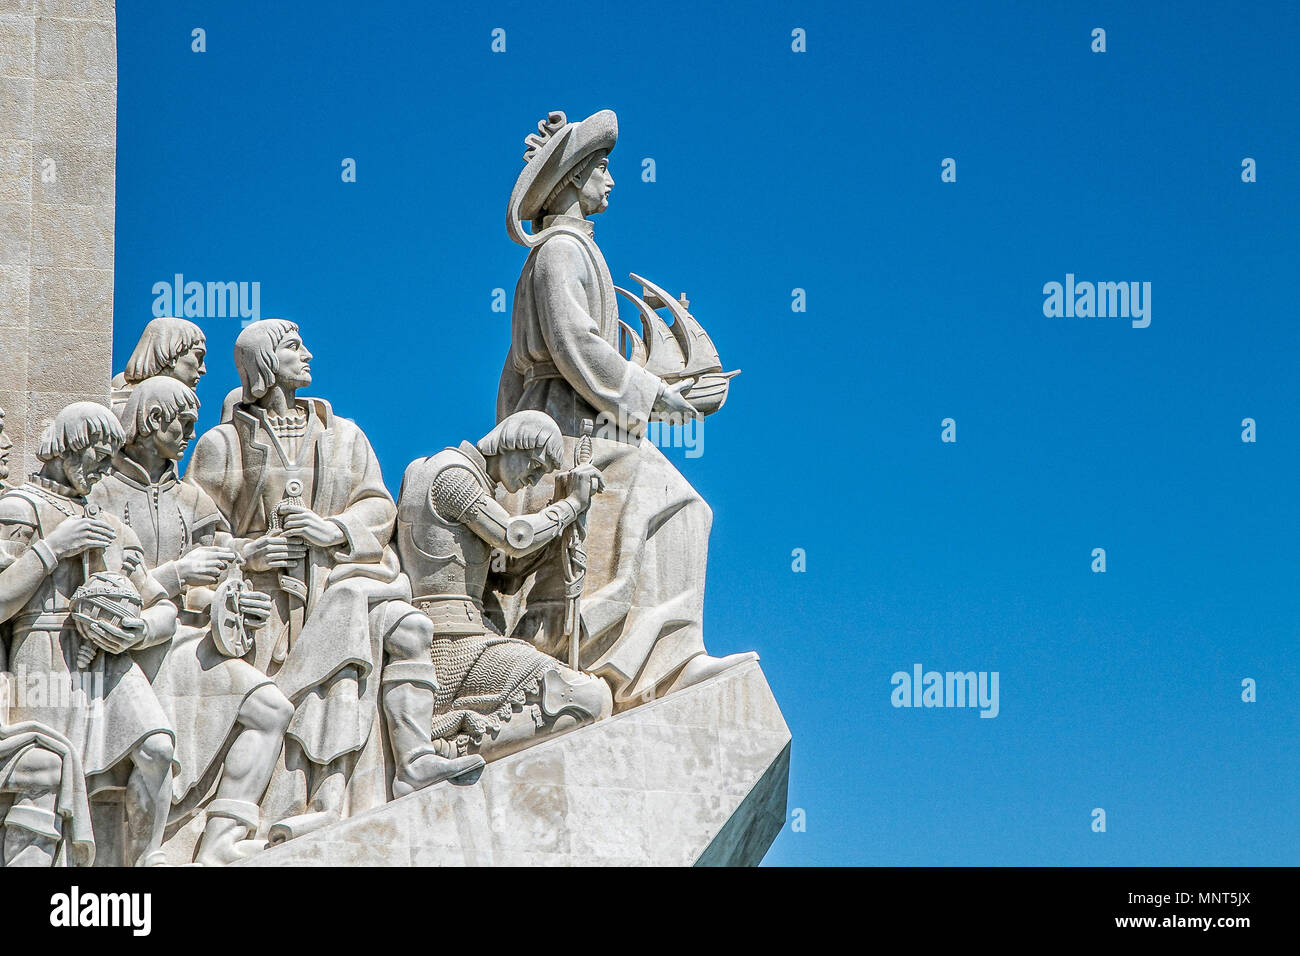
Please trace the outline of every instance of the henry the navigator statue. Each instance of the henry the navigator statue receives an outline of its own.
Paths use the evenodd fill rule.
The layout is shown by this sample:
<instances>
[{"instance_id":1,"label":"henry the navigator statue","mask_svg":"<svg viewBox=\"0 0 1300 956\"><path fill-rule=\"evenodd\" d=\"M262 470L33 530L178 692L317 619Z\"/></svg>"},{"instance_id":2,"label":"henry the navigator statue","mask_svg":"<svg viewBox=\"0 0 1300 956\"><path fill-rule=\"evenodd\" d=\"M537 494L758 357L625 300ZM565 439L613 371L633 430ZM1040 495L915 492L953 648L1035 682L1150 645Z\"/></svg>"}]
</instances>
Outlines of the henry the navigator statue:
<instances>
[{"instance_id":1,"label":"henry the navigator statue","mask_svg":"<svg viewBox=\"0 0 1300 956\"><path fill-rule=\"evenodd\" d=\"M607 109L573 124L554 111L526 141L525 163L508 201L507 228L512 239L530 250L515 291L511 344L499 385L497 420L522 410L544 411L561 427L568 455L572 455L585 419L597 423L591 461L602 473L606 489L591 502L587 533L588 564L582 601L581 669L608 679L619 708L698 682L754 654L714 658L705 652L702 630L706 559L712 512L700 496L644 434L649 420L685 421L699 414L689 400L690 380L673 384L625 357L619 346L619 325L614 284L587 217L605 210L613 184L607 158L617 139L617 117ZM565 583L556 560L514 566L499 583L502 622L512 636L528 639L552 655L566 660ZM553 498L553 477L519 493L510 513L539 512Z\"/></svg>"}]
</instances>

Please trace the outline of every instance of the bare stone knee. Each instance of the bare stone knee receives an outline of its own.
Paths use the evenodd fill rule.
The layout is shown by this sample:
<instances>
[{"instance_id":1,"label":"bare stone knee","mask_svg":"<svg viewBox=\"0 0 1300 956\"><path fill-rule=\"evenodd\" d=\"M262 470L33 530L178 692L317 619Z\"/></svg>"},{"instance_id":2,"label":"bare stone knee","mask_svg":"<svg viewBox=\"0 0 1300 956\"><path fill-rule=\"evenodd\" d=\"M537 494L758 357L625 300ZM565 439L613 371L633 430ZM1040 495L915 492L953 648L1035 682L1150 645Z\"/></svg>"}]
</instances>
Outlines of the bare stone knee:
<instances>
[{"instance_id":1,"label":"bare stone knee","mask_svg":"<svg viewBox=\"0 0 1300 956\"><path fill-rule=\"evenodd\" d=\"M294 714L294 707L276 685L264 685L252 693L245 701L240 713L240 723L249 728L281 736L288 727Z\"/></svg>"},{"instance_id":2,"label":"bare stone knee","mask_svg":"<svg viewBox=\"0 0 1300 956\"><path fill-rule=\"evenodd\" d=\"M58 788L62 778L63 761L59 755L41 747L32 747L21 756L14 766L7 782L7 788L30 793L47 792Z\"/></svg>"},{"instance_id":3,"label":"bare stone knee","mask_svg":"<svg viewBox=\"0 0 1300 956\"><path fill-rule=\"evenodd\" d=\"M172 738L169 734L155 733L146 738L137 746L133 752L134 761L139 769L157 772L161 772L169 767L172 761L174 752L174 743Z\"/></svg>"}]
</instances>

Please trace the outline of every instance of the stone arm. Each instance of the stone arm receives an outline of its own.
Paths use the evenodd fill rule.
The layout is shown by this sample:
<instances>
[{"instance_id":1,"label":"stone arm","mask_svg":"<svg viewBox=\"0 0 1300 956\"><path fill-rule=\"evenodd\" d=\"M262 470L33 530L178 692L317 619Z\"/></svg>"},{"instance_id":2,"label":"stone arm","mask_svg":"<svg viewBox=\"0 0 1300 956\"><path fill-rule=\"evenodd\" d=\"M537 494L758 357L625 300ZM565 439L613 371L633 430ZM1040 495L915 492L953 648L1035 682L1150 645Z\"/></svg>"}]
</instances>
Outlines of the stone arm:
<instances>
[{"instance_id":1,"label":"stone arm","mask_svg":"<svg viewBox=\"0 0 1300 956\"><path fill-rule=\"evenodd\" d=\"M587 311L588 296L584 280L590 270L586 253L576 241L565 236L557 236L544 244L538 252L533 275L533 292L542 334L557 370L580 395L599 412L618 422L621 413L634 428L646 424L665 387L663 380L626 359L619 350L602 336L598 319Z\"/></svg>"},{"instance_id":2,"label":"stone arm","mask_svg":"<svg viewBox=\"0 0 1300 956\"><path fill-rule=\"evenodd\" d=\"M368 441L357 426L342 419L336 419L335 427L341 429L349 427L356 431L350 444L351 456L348 466L353 477L346 505L336 514L322 514L342 530L345 542L332 550L331 557L337 563L375 564L383 561L385 549L391 538L396 516L396 504L384 484L379 462Z\"/></svg>"},{"instance_id":3,"label":"stone arm","mask_svg":"<svg viewBox=\"0 0 1300 956\"><path fill-rule=\"evenodd\" d=\"M463 524L482 540L513 558L523 557L540 549L560 535L579 516L581 505L575 496L569 496L534 514L512 516L486 492L468 468L448 467L439 474L430 490L430 501L434 509L444 520Z\"/></svg>"},{"instance_id":4,"label":"stone arm","mask_svg":"<svg viewBox=\"0 0 1300 956\"><path fill-rule=\"evenodd\" d=\"M205 523L192 531L193 548L215 546L227 547L231 550L241 551L244 542L237 542L225 529L224 520L214 509L214 513ZM182 592L193 588L186 589L180 570L181 558L160 564L149 571L150 576L163 590L168 598L174 600L182 596Z\"/></svg>"},{"instance_id":5,"label":"stone arm","mask_svg":"<svg viewBox=\"0 0 1300 956\"><path fill-rule=\"evenodd\" d=\"M378 564L383 562L385 549L391 538L397 508L383 481L378 460L365 436L355 424L345 419L335 418L333 427L336 441L346 443L348 457L343 461L332 460L329 467L345 471L349 478L347 493L324 509L320 516L338 526L344 541L329 551L331 560L336 563ZM266 531L242 526L236 512L244 492L242 480L244 465L240 459L238 443L230 426L222 425L205 433L198 441L184 481L199 488L211 497L233 537L217 542L240 552ZM329 476L317 475L317 481L325 481Z\"/></svg>"},{"instance_id":6,"label":"stone arm","mask_svg":"<svg viewBox=\"0 0 1300 956\"><path fill-rule=\"evenodd\" d=\"M171 640L175 635L177 620L177 607L169 598L167 592L150 574L144 565L142 548L136 535L129 527L123 527L123 572L129 579L141 597L143 609L140 616L145 622L145 635L139 644L133 646L132 650L148 648Z\"/></svg>"},{"instance_id":7,"label":"stone arm","mask_svg":"<svg viewBox=\"0 0 1300 956\"><path fill-rule=\"evenodd\" d=\"M183 478L183 482L204 492L215 505L228 527L234 528L237 518L233 511L241 487L237 484L226 487L227 483L242 471L238 456L238 447L234 440L232 427L224 425L205 432L196 442L190 463Z\"/></svg>"},{"instance_id":8,"label":"stone arm","mask_svg":"<svg viewBox=\"0 0 1300 956\"><path fill-rule=\"evenodd\" d=\"M36 514L30 503L20 498L10 497L0 500L0 573L0 622L8 621L25 606L57 564L57 558L47 544L35 538Z\"/></svg>"}]
</instances>

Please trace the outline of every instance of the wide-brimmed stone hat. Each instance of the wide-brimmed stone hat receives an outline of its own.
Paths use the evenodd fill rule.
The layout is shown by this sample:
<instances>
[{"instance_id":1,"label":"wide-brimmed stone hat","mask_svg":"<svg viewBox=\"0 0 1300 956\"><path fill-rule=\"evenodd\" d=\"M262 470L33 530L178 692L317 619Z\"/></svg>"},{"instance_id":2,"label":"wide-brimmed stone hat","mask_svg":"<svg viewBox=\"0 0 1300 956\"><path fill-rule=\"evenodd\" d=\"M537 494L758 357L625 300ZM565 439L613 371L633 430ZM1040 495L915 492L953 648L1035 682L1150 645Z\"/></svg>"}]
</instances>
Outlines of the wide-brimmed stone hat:
<instances>
[{"instance_id":1,"label":"wide-brimmed stone hat","mask_svg":"<svg viewBox=\"0 0 1300 956\"><path fill-rule=\"evenodd\" d=\"M529 148L524 155L525 163L512 191L507 214L507 225L513 237L520 222L535 220L541 215L543 203L565 176L572 172L597 152L612 150L618 137L617 115L611 110L602 110L579 122L569 122L562 111L551 112L547 119L538 124L538 132L525 138Z\"/></svg>"}]
</instances>

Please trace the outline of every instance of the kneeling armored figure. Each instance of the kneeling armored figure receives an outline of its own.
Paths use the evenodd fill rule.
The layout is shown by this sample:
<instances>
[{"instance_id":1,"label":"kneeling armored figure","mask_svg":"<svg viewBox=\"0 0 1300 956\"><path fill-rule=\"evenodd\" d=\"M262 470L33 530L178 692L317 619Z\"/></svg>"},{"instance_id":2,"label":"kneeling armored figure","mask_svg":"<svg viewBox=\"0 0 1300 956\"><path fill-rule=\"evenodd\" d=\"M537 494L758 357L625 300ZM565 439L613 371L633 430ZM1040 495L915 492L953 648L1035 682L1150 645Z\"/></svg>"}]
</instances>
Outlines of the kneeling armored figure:
<instances>
[{"instance_id":1,"label":"kneeling armored figure","mask_svg":"<svg viewBox=\"0 0 1300 956\"><path fill-rule=\"evenodd\" d=\"M589 464L575 466L569 477L570 494L535 514L512 516L494 499L498 485L511 493L533 484L561 465L565 445L558 427L548 415L532 410L511 415L476 444L466 442L410 464L405 473L398 503L397 544L403 569L412 583L413 603L430 622L430 654L437 677L437 689L402 680L402 660L390 660L384 671L385 694L421 695L426 706L401 710L431 714L429 727L390 728L399 762L407 733L447 757L476 752L489 760L523 749L541 738L610 716L613 709L611 689L603 679L571 669L527 642L501 636L484 617L483 596L494 550L513 558L531 555L557 539L588 507L601 482L599 471ZM402 793L400 775L393 792Z\"/></svg>"}]
</instances>

